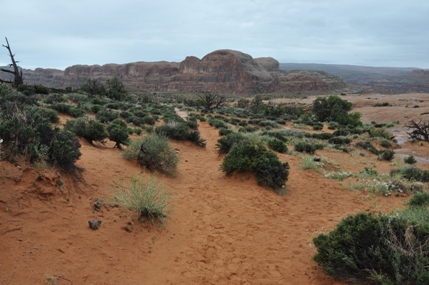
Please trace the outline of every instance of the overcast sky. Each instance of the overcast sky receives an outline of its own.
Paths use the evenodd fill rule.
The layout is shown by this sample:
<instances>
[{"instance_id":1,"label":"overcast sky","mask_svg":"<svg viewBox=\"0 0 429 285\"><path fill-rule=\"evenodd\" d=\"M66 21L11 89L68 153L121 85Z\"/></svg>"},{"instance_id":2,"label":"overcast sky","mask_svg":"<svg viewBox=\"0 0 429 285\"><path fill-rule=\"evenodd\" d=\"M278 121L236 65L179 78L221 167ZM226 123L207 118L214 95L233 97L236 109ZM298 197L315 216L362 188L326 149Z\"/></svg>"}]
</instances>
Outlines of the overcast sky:
<instances>
[{"instance_id":1,"label":"overcast sky","mask_svg":"<svg viewBox=\"0 0 429 285\"><path fill-rule=\"evenodd\" d=\"M2 36L7 36L12 49L23 68L33 69L37 67L62 69L75 64L89 64L124 63L140 61L181 61L191 55L201 58L213 51L220 49L238 50L255 57L273 57L281 62L349 64L353 65L411 67L429 68L429 0L191 0L72 0L68 1L54 0L15 0L2 3L0 21ZM0 65L11 63L5 48L0 53ZM5 45L5 40L1 36L0 42Z\"/></svg>"}]
</instances>

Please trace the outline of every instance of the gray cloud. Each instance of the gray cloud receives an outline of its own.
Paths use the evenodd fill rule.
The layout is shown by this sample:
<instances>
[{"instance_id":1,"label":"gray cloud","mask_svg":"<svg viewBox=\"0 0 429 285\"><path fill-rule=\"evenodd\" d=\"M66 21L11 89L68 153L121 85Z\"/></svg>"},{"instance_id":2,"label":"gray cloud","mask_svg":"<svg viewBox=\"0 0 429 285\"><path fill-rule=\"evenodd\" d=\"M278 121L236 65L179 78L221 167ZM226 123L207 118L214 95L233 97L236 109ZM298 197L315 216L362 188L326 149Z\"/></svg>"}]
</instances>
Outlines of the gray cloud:
<instances>
[{"instance_id":1,"label":"gray cloud","mask_svg":"<svg viewBox=\"0 0 429 285\"><path fill-rule=\"evenodd\" d=\"M70 1L38 0L10 1L2 6L2 16L0 22L4 36L8 37L13 50L23 67L29 68L44 67L63 68L75 64L91 64L120 63L139 61L180 61L189 55L201 57L217 49L236 49L256 57L271 56L282 62L300 62L329 63L380 66L408 66L429 68L429 16L429 2L424 0L395 1L343 0L238 0L234 1L218 0L188 0L178 1L166 0L150 1L126 0L80 0ZM9 59L5 50L0 53L0 66L8 63Z\"/></svg>"}]
</instances>

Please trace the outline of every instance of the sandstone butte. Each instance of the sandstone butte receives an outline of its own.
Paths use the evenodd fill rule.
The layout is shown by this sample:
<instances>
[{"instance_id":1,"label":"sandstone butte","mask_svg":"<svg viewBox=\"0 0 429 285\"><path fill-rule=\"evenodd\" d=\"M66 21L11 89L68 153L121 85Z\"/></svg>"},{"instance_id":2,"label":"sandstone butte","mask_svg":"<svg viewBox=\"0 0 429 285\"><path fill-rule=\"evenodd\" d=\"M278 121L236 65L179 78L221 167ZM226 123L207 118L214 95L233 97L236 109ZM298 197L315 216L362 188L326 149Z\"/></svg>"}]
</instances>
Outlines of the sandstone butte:
<instances>
[{"instance_id":1,"label":"sandstone butte","mask_svg":"<svg viewBox=\"0 0 429 285\"><path fill-rule=\"evenodd\" d=\"M114 77L120 78L127 86L150 91L197 92L204 91L234 94L245 94L265 92L327 92L344 89L346 85L342 79L325 72L315 71L280 71L279 62L273 58L253 58L249 55L239 51L229 50L218 50L208 54L201 59L194 56L189 56L180 63L163 61L157 62L138 62L122 64L88 65L75 65L68 67L64 70L38 68L34 70L24 70L25 82L29 84L41 84L54 88L77 87L83 83L89 78L99 79L103 80Z\"/></svg>"}]
</instances>

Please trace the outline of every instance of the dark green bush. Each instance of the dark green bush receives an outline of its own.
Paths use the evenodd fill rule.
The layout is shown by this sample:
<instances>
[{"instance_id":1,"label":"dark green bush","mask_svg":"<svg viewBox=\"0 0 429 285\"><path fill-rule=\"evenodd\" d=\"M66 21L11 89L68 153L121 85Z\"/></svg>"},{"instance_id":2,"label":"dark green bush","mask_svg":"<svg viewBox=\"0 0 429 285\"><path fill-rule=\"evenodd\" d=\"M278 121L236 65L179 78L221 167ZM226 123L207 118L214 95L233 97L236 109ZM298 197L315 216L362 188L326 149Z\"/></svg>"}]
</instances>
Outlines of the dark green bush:
<instances>
[{"instance_id":1,"label":"dark green bush","mask_svg":"<svg viewBox=\"0 0 429 285\"><path fill-rule=\"evenodd\" d=\"M66 101L65 97L61 94L54 93L47 96L46 97L44 100L45 103L50 104L61 103Z\"/></svg>"},{"instance_id":2,"label":"dark green bush","mask_svg":"<svg viewBox=\"0 0 429 285\"><path fill-rule=\"evenodd\" d=\"M105 109L100 109L96 114L96 119L103 123L108 123L118 118L118 114L117 112Z\"/></svg>"},{"instance_id":3,"label":"dark green bush","mask_svg":"<svg viewBox=\"0 0 429 285\"><path fill-rule=\"evenodd\" d=\"M390 142L386 140L382 140L380 144L381 146L385 148L389 148L391 147L391 143Z\"/></svg>"},{"instance_id":4,"label":"dark green bush","mask_svg":"<svg viewBox=\"0 0 429 285\"><path fill-rule=\"evenodd\" d=\"M234 145L246 139L242 134L238 133L231 133L219 139L216 144L216 148L218 149L218 153L219 155L228 153L232 147Z\"/></svg>"},{"instance_id":5,"label":"dark green bush","mask_svg":"<svg viewBox=\"0 0 429 285\"><path fill-rule=\"evenodd\" d=\"M351 141L351 139L344 137L333 137L328 140L328 143L332 144L339 145L349 144Z\"/></svg>"},{"instance_id":6,"label":"dark green bush","mask_svg":"<svg viewBox=\"0 0 429 285\"><path fill-rule=\"evenodd\" d=\"M269 148L277 152L281 153L285 153L289 150L288 149L286 145L283 141L276 138L269 139L267 144Z\"/></svg>"},{"instance_id":7,"label":"dark green bush","mask_svg":"<svg viewBox=\"0 0 429 285\"><path fill-rule=\"evenodd\" d=\"M414 194L409 201L408 204L411 207L428 207L429 205L429 193L423 192L418 192Z\"/></svg>"},{"instance_id":8,"label":"dark green bush","mask_svg":"<svg viewBox=\"0 0 429 285\"><path fill-rule=\"evenodd\" d=\"M314 133L310 136L313 138L324 140L328 140L333 137L333 135L329 133Z\"/></svg>"},{"instance_id":9,"label":"dark green bush","mask_svg":"<svg viewBox=\"0 0 429 285\"><path fill-rule=\"evenodd\" d=\"M323 148L323 145L315 145L310 143L304 142L298 142L294 147L295 151L300 152L305 152L310 154L314 154L317 149Z\"/></svg>"},{"instance_id":10,"label":"dark green bush","mask_svg":"<svg viewBox=\"0 0 429 285\"><path fill-rule=\"evenodd\" d=\"M392 150L382 150L378 151L378 160L384 160L391 161L394 157L395 152Z\"/></svg>"},{"instance_id":11,"label":"dark green bush","mask_svg":"<svg viewBox=\"0 0 429 285\"><path fill-rule=\"evenodd\" d=\"M429 182L429 171L427 170L423 170L413 166L407 166L400 168L391 170L390 174L393 176L399 173L402 177L408 179L406 180L414 181L425 182Z\"/></svg>"},{"instance_id":12,"label":"dark green bush","mask_svg":"<svg viewBox=\"0 0 429 285\"><path fill-rule=\"evenodd\" d=\"M195 130L198 129L198 123L195 121L188 121L185 123L189 126L188 127Z\"/></svg>"},{"instance_id":13,"label":"dark green bush","mask_svg":"<svg viewBox=\"0 0 429 285\"><path fill-rule=\"evenodd\" d=\"M121 144L126 145L128 145L130 141L129 138L129 134L128 129L126 123L122 120L118 118L114 120L107 126L108 138L116 143L115 147L121 149Z\"/></svg>"},{"instance_id":14,"label":"dark green bush","mask_svg":"<svg viewBox=\"0 0 429 285\"><path fill-rule=\"evenodd\" d=\"M197 131L190 131L189 133L188 131L187 140L188 140L196 144L201 147L206 147L206 140L202 138L201 137L199 132Z\"/></svg>"},{"instance_id":15,"label":"dark green bush","mask_svg":"<svg viewBox=\"0 0 429 285\"><path fill-rule=\"evenodd\" d=\"M222 136L229 135L227 134L233 133L233 131L225 128L221 128L219 131L219 135Z\"/></svg>"},{"instance_id":16,"label":"dark green bush","mask_svg":"<svg viewBox=\"0 0 429 285\"><path fill-rule=\"evenodd\" d=\"M322 130L323 129L323 125L319 124L313 124L313 130Z\"/></svg>"},{"instance_id":17,"label":"dark green bush","mask_svg":"<svg viewBox=\"0 0 429 285\"><path fill-rule=\"evenodd\" d=\"M285 184L288 178L288 169L289 167L287 163L281 163L277 156L271 151L267 151L263 144L260 142L253 142L249 140L244 140L236 144L234 144L224 159L221 166L222 171L227 175L231 175L234 171L241 172L255 172L257 180L259 185L265 185L275 190L278 190L285 187Z\"/></svg>"},{"instance_id":18,"label":"dark green bush","mask_svg":"<svg viewBox=\"0 0 429 285\"><path fill-rule=\"evenodd\" d=\"M424 207L415 207L389 215L376 215L369 213L360 213L354 216L350 216L342 220L332 232L322 234L313 239L317 252L314 259L326 274L345 281L353 281L354 283L373 284L429 284L429 272L427 268L429 264L429 258L427 253L429 249L427 238L429 234L429 227L424 221L429 218L429 211Z\"/></svg>"},{"instance_id":19,"label":"dark green bush","mask_svg":"<svg viewBox=\"0 0 429 285\"><path fill-rule=\"evenodd\" d=\"M50 122L53 123L59 123L59 119L58 114L55 110L49 109L39 108L39 113L40 113L42 117L49 119Z\"/></svg>"},{"instance_id":20,"label":"dark green bush","mask_svg":"<svg viewBox=\"0 0 429 285\"><path fill-rule=\"evenodd\" d=\"M50 151L48 155L50 160L54 163L54 165L58 166L69 172L74 172L78 169L75 165L75 162L80 158L81 154L79 150L81 146L76 136L72 133L66 130L56 129L55 134L54 134Z\"/></svg>"},{"instance_id":21,"label":"dark green bush","mask_svg":"<svg viewBox=\"0 0 429 285\"><path fill-rule=\"evenodd\" d=\"M83 117L73 120L67 120L65 125L65 129L70 131L76 134L76 135L85 139L90 143L93 144L93 141L98 141L104 144L104 139L108 137L104 127L104 124L98 121L93 120L88 117Z\"/></svg>"},{"instance_id":22,"label":"dark green bush","mask_svg":"<svg viewBox=\"0 0 429 285\"><path fill-rule=\"evenodd\" d=\"M152 117L148 116L144 116L146 117L143 117L143 122L148 125L155 125L156 120Z\"/></svg>"},{"instance_id":23,"label":"dark green bush","mask_svg":"<svg viewBox=\"0 0 429 285\"><path fill-rule=\"evenodd\" d=\"M357 142L356 145L357 146L369 151L375 154L378 154L379 151L369 142L367 141L365 142Z\"/></svg>"},{"instance_id":24,"label":"dark green bush","mask_svg":"<svg viewBox=\"0 0 429 285\"><path fill-rule=\"evenodd\" d=\"M405 158L404 157L404 161L405 163L413 165L413 164L417 163L417 161L414 156L411 155L409 156Z\"/></svg>"},{"instance_id":25,"label":"dark green bush","mask_svg":"<svg viewBox=\"0 0 429 285\"><path fill-rule=\"evenodd\" d=\"M281 131L277 131L275 130L273 131L264 131L260 134L263 135L265 135L270 137L278 139L284 142L287 142L287 137L285 133Z\"/></svg>"},{"instance_id":26,"label":"dark green bush","mask_svg":"<svg viewBox=\"0 0 429 285\"><path fill-rule=\"evenodd\" d=\"M238 132L242 133L246 133L255 132L259 130L259 128L257 127L245 126L247 127L240 127L238 130Z\"/></svg>"}]
</instances>

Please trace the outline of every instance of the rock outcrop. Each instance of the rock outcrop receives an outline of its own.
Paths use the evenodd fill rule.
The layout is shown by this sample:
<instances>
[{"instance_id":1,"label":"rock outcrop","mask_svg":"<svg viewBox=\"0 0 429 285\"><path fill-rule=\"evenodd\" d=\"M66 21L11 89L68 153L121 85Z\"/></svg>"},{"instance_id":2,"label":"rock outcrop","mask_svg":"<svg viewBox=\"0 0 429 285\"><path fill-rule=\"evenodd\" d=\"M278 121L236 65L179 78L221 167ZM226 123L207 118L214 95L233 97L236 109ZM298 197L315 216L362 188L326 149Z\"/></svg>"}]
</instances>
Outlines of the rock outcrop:
<instances>
[{"instance_id":1,"label":"rock outcrop","mask_svg":"<svg viewBox=\"0 0 429 285\"><path fill-rule=\"evenodd\" d=\"M128 86L151 91L179 91L192 92L205 91L236 94L245 93L274 92L325 92L344 88L345 84L342 79L324 72L310 71L296 71L288 72L279 70L279 62L272 58L260 58L254 59L249 55L235 50L218 50L204 56L201 60L195 56L190 56L180 63L174 62L139 62L123 64L89 65L75 65L67 68L63 71L54 69L48 69L24 70L24 79L27 84L41 84L51 87L60 88L69 87L77 87L83 83L89 78L97 78L103 80L114 77L118 77Z\"/></svg>"}]
</instances>

